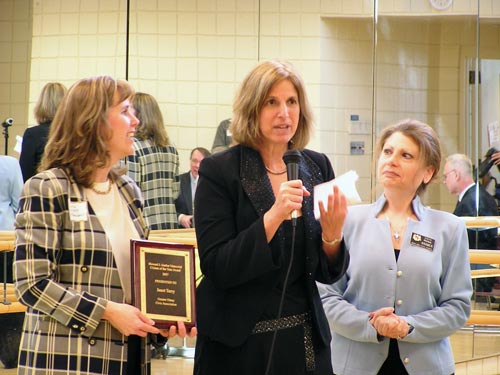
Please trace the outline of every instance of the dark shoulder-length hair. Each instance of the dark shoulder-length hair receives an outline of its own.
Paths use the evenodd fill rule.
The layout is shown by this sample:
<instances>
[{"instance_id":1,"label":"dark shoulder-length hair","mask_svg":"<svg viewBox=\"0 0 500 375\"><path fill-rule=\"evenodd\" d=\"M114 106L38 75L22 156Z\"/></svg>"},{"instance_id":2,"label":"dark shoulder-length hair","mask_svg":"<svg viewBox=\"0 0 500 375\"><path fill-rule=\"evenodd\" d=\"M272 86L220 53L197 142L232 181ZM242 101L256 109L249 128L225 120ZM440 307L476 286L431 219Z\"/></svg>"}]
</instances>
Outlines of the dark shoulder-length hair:
<instances>
[{"instance_id":1,"label":"dark shoulder-length hair","mask_svg":"<svg viewBox=\"0 0 500 375\"><path fill-rule=\"evenodd\" d=\"M134 107L136 116L139 120L140 124L137 128L135 135L138 140L150 140L155 145L165 147L169 145L170 141L165 128L162 114L159 106L156 100L152 95L145 93L137 92L134 97L133 107Z\"/></svg>"},{"instance_id":2,"label":"dark shoulder-length hair","mask_svg":"<svg viewBox=\"0 0 500 375\"><path fill-rule=\"evenodd\" d=\"M426 183L422 182L416 192L417 195L421 195L426 189L428 184L435 179L439 171L442 157L441 144L438 135L431 126L422 122L412 119L406 119L384 128L377 142L375 155L379 157L383 149L384 144L391 135L398 132L412 139L418 146L425 167L431 167L434 171L432 178Z\"/></svg>"},{"instance_id":3,"label":"dark shoulder-length hair","mask_svg":"<svg viewBox=\"0 0 500 375\"><path fill-rule=\"evenodd\" d=\"M303 81L296 69L290 63L276 60L263 61L250 71L241 84L233 102L233 113L232 122L230 126L232 133L233 142L257 149L261 143L262 137L259 125L259 118L261 110L273 85L284 80L289 80L297 91L300 108L300 113L297 130L290 143L290 148L295 149L303 149L308 143L312 134L313 128L313 113L308 99Z\"/></svg>"},{"instance_id":4,"label":"dark shoulder-length hair","mask_svg":"<svg viewBox=\"0 0 500 375\"><path fill-rule=\"evenodd\" d=\"M107 117L109 108L128 99L133 100L134 90L128 82L121 80L116 80L106 75L83 79L73 84L61 103L51 126L49 137L41 163L39 171L57 167L65 170L75 182L85 187L90 187L92 183L92 177L95 169L107 166L110 161L110 155L107 148L107 142L111 139L112 133ZM120 172L117 168L111 172L114 178Z\"/></svg>"}]
</instances>

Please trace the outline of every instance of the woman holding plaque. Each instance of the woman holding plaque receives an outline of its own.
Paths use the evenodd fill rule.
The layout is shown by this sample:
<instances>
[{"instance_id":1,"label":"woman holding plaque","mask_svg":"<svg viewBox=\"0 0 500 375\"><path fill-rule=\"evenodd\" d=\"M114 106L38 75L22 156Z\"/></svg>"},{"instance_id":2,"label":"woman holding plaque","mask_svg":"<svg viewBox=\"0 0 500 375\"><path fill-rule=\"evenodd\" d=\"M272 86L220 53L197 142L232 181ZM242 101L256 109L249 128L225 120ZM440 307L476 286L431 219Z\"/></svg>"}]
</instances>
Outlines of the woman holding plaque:
<instances>
[{"instance_id":1,"label":"woman holding plaque","mask_svg":"<svg viewBox=\"0 0 500 375\"><path fill-rule=\"evenodd\" d=\"M245 78L234 100L232 123L233 140L238 145L203 159L199 171L199 179L195 200L195 217L200 263L204 277L197 291L197 321L198 333L195 358L195 374L331 374L329 329L315 282L333 283L344 273L348 263L348 257L342 246L342 228L347 211L345 196L335 188L325 205L321 205L321 219L315 221L313 207L313 186L334 179L334 173L326 155L304 149L312 131L312 114L302 79L291 64L278 61L265 61L256 66ZM295 151L298 176L288 181L284 155L289 150Z\"/></svg>"},{"instance_id":2,"label":"woman holding plaque","mask_svg":"<svg viewBox=\"0 0 500 375\"><path fill-rule=\"evenodd\" d=\"M19 357L18 374L149 374L150 340L162 345L168 336L176 333L175 325L168 331L161 331L154 326L154 322L131 305L130 256L130 239L141 239L147 236L148 230L142 217L142 198L139 189L131 179L114 167L121 158L134 153L133 136L138 122L131 105L134 93L132 88L126 81L116 81L107 75L81 80L74 84L64 98L52 124L40 171L25 184L16 219L16 244L14 268L16 291L21 302L27 306ZM185 328L181 323L179 333L185 336Z\"/></svg>"}]
</instances>

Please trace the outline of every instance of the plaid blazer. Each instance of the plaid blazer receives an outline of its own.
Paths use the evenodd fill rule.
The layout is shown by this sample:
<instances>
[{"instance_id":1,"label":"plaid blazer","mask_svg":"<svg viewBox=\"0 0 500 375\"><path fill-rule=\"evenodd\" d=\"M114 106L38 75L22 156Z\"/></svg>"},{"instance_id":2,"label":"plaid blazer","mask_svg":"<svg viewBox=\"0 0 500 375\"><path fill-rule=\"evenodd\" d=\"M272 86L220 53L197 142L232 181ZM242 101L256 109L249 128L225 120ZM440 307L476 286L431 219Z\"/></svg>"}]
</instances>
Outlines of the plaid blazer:
<instances>
[{"instance_id":1,"label":"plaid blazer","mask_svg":"<svg viewBox=\"0 0 500 375\"><path fill-rule=\"evenodd\" d=\"M179 194L179 156L176 148L170 145L165 147L155 145L149 140L142 140L134 139L134 146L135 154L127 157L128 174L137 184L141 190L144 198L144 210L143 214L151 230L168 229L173 229L178 227L175 200Z\"/></svg>"},{"instance_id":2,"label":"plaid blazer","mask_svg":"<svg viewBox=\"0 0 500 375\"><path fill-rule=\"evenodd\" d=\"M108 301L124 302L124 296L110 243L92 207L88 203L88 220L76 222L70 219L68 203L86 201L85 193L81 187L71 181L61 169L51 169L38 174L26 182L21 198L15 225L16 241L14 276L17 295L21 302L28 307L25 318L19 356L18 374L126 374L127 352L127 338L106 321L101 319ZM147 238L148 231L141 214L142 206L140 190L128 176L121 176L115 181L122 197L128 205L130 216L141 238ZM146 373L148 359L145 353L141 373Z\"/></svg>"}]
</instances>

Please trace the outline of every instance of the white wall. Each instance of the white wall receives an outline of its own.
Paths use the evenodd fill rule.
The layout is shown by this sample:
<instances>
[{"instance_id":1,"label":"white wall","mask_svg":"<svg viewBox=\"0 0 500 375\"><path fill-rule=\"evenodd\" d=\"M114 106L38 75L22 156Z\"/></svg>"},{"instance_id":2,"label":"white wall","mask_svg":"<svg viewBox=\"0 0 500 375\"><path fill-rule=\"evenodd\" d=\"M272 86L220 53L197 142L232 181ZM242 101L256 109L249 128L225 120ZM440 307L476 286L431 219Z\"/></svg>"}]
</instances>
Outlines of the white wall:
<instances>
[{"instance_id":1,"label":"white wall","mask_svg":"<svg viewBox=\"0 0 500 375\"><path fill-rule=\"evenodd\" d=\"M181 155L181 170L188 170L188 154L195 145L210 148L217 124L231 115L232 98L239 83L252 66L262 59L277 58L289 60L296 65L304 77L317 122L316 134L309 147L327 153L338 174L355 168L361 176L359 189L365 202L372 196L372 134L351 134L350 114L358 114L362 122L372 127L372 28L373 0L131 0L129 79L137 89L154 94L160 103L170 135ZM462 127L463 59L475 51L474 24L465 20L477 13L477 0L455 0L449 10L442 12L431 9L428 0L380 0L376 80L377 84L375 125L377 129L402 117L416 117L435 126L442 138L446 154L463 150ZM0 109L10 112L17 105L24 110L13 133L22 134L26 126L34 124L32 109L41 88L48 81L57 80L69 85L81 77L108 73L118 78L125 78L126 32L126 0L32 0L0 0L0 31L0 49L16 51L16 57L7 59L5 52L0 54ZM492 21L480 38L493 55L498 54L498 27L493 21L500 16L500 1L481 0L481 16ZM451 207L452 201L442 187L435 185L427 197L430 204ZM6 79L28 69L29 89L13 101L11 92L23 92L21 87ZM30 5L33 9L32 38L19 31L21 24L7 22L16 14L25 23L31 19ZM365 141L365 156L349 155L349 142ZM443 22L442 15L456 15ZM13 47L18 38L24 41ZM26 109L26 95L30 104Z\"/></svg>"}]
</instances>

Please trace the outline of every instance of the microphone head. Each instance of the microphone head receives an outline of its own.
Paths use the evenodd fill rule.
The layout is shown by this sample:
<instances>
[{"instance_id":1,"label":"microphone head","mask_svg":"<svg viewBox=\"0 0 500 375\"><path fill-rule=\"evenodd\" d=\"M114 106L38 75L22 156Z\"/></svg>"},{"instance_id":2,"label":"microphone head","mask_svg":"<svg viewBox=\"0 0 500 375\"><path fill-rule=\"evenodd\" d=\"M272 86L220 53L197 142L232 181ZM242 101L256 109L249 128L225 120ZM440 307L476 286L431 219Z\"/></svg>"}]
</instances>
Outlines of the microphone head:
<instances>
[{"instance_id":1,"label":"microphone head","mask_svg":"<svg viewBox=\"0 0 500 375\"><path fill-rule=\"evenodd\" d=\"M13 125L14 120L12 119L14 118L7 118L2 124L3 127L5 128Z\"/></svg>"},{"instance_id":2,"label":"microphone head","mask_svg":"<svg viewBox=\"0 0 500 375\"><path fill-rule=\"evenodd\" d=\"M283 156L283 160L285 163L287 165L292 163L299 164L301 157L301 155L299 151L297 150L287 150Z\"/></svg>"},{"instance_id":3,"label":"microphone head","mask_svg":"<svg viewBox=\"0 0 500 375\"><path fill-rule=\"evenodd\" d=\"M299 151L295 150L287 150L283 156L283 161L285 162L287 169L287 176L288 180L295 180L299 178L299 165L301 157L301 155Z\"/></svg>"}]
</instances>

